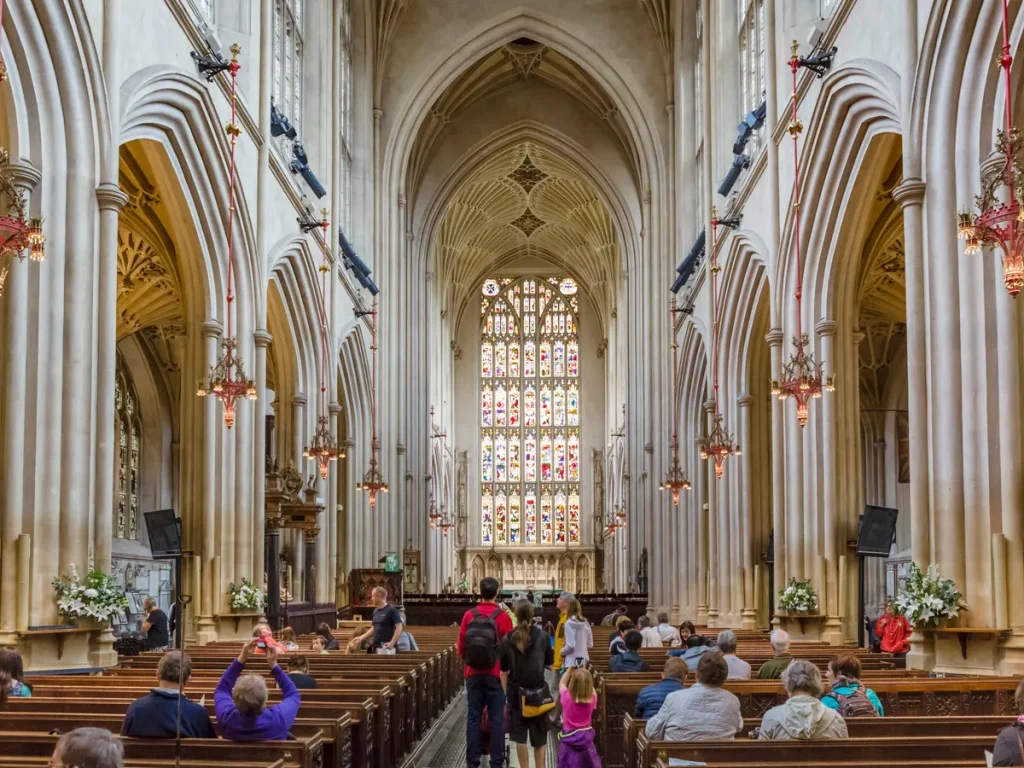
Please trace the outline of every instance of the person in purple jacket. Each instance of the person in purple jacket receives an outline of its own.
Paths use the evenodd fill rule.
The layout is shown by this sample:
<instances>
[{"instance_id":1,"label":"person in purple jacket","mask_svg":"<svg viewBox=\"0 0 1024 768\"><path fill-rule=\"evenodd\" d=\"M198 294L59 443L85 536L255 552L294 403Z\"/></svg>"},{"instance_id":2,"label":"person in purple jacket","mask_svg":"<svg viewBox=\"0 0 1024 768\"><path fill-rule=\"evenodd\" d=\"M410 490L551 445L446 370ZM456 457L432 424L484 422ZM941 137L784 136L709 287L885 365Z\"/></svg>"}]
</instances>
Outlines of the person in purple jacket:
<instances>
[{"instance_id":1,"label":"person in purple jacket","mask_svg":"<svg viewBox=\"0 0 1024 768\"><path fill-rule=\"evenodd\" d=\"M283 696L282 703L267 708L268 691L264 678L257 674L242 675L244 666L257 647L258 638L253 638L243 648L237 660L232 662L222 676L215 690L214 701L219 730L224 739L239 742L250 742L272 740L285 740L297 716L301 699L299 691L282 668L277 664L278 649L268 644L266 648L266 658L272 674Z\"/></svg>"}]
</instances>

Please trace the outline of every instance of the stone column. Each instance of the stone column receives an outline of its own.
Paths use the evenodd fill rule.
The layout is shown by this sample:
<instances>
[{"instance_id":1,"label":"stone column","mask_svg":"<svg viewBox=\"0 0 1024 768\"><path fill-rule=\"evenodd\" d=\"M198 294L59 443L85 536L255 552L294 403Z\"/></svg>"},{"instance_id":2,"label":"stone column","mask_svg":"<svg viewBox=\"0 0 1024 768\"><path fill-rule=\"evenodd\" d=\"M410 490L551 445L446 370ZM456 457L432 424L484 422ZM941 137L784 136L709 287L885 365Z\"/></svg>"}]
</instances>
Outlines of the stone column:
<instances>
[{"instance_id":1,"label":"stone column","mask_svg":"<svg viewBox=\"0 0 1024 768\"><path fill-rule=\"evenodd\" d=\"M786 529L787 512L785 506L785 451L783 429L783 402L773 395L771 399L772 451L772 517L774 553L773 578L776 593L786 583L788 575ZM769 345L772 376L778 376L782 366L781 362L783 333L780 328L772 328L766 336L766 340ZM774 606L775 594L769 595Z\"/></svg>"},{"instance_id":2,"label":"stone column","mask_svg":"<svg viewBox=\"0 0 1024 768\"><path fill-rule=\"evenodd\" d=\"M28 293L28 264L15 262L9 272L0 304L6 312L6 337L4 341L4 359L3 412L4 416L3 449L4 464L0 468L3 478L3 525L0 557L0 644L17 645L17 639L13 632L17 628L17 557L18 537L25 532L23 526L25 456L25 423L28 357L28 324L30 311ZM24 161L11 165L13 184L27 199L41 179L39 171Z\"/></svg>"},{"instance_id":3,"label":"stone column","mask_svg":"<svg viewBox=\"0 0 1024 768\"><path fill-rule=\"evenodd\" d=\"M217 458L218 434L217 410L219 406L215 397L209 396L203 398L203 478L202 510L203 528L203 545L201 555L202 581L202 598L198 626L198 637L201 645L217 639L216 623L213 617L220 614L222 599L218 575L214 571L214 558L218 555L217 504L217 494L218 462ZM216 364L222 327L218 321L211 320L202 324L201 329L203 337L204 371Z\"/></svg>"},{"instance_id":4,"label":"stone column","mask_svg":"<svg viewBox=\"0 0 1024 768\"><path fill-rule=\"evenodd\" d=\"M267 577L267 598L266 616L272 628L276 631L282 628L282 617L280 603L280 529L277 520L265 520L265 533L263 541L265 552L265 566Z\"/></svg>"},{"instance_id":5,"label":"stone column","mask_svg":"<svg viewBox=\"0 0 1024 768\"><path fill-rule=\"evenodd\" d=\"M321 596L323 600L336 600L340 575L338 571L339 545L341 522L338 510L339 505L338 492L338 487L344 459L339 458L338 462L332 462L328 483L326 514L331 520L328 562L322 566L326 572L331 588ZM339 434L339 415L342 409L340 403L333 401L329 404L330 428L336 439Z\"/></svg>"},{"instance_id":6,"label":"stone column","mask_svg":"<svg viewBox=\"0 0 1024 768\"><path fill-rule=\"evenodd\" d=\"M306 467L303 452L306 431L305 408L307 401L306 395L297 392L291 399L292 413L292 437L294 442L290 457L299 473L305 477Z\"/></svg>"},{"instance_id":7,"label":"stone column","mask_svg":"<svg viewBox=\"0 0 1024 768\"><path fill-rule=\"evenodd\" d=\"M742 529L739 536L741 551L740 567L742 568L742 602L741 627L745 630L756 630L757 618L753 579L754 567L752 507L751 470L752 443L750 406L753 402L753 397L745 392L737 400L739 416L739 445L744 452L739 460L740 484L740 496L739 500Z\"/></svg>"},{"instance_id":8,"label":"stone column","mask_svg":"<svg viewBox=\"0 0 1024 768\"><path fill-rule=\"evenodd\" d=\"M265 463L267 432L266 425L267 397L266 381L267 377L267 349L272 342L272 336L266 329L258 328L253 333L255 348L255 381L257 392L257 399L253 404L253 422L252 426L253 442L251 466L253 470L252 502L253 560L253 582L261 585L264 572L269 574L265 560L265 548L260 541L260 532L265 531L265 494L266 490Z\"/></svg>"},{"instance_id":9,"label":"stone column","mask_svg":"<svg viewBox=\"0 0 1024 768\"><path fill-rule=\"evenodd\" d=\"M839 564L840 544L844 534L839 519L839 504L837 486L837 409L836 394L825 392L822 397L820 411L823 461L822 476L823 492L824 574L824 583L815 586L825 598L818 610L826 616L823 640L835 644L842 643L842 627L840 619L838 568ZM816 324L815 329L820 339L821 361L824 376L832 375L835 369L835 337L838 324L832 320L821 320ZM859 381L845 382L851 391L846 395L859 400Z\"/></svg>"},{"instance_id":10,"label":"stone column","mask_svg":"<svg viewBox=\"0 0 1024 768\"><path fill-rule=\"evenodd\" d=\"M719 548L719 529L718 510L719 500L718 481L714 473L713 458L707 458L708 467L707 510L706 514L707 528L707 575L701 577L707 579L707 600L708 612L707 627L717 627L721 605L719 592L721 559ZM713 428L714 400L710 399L703 403L708 433Z\"/></svg>"}]
</instances>

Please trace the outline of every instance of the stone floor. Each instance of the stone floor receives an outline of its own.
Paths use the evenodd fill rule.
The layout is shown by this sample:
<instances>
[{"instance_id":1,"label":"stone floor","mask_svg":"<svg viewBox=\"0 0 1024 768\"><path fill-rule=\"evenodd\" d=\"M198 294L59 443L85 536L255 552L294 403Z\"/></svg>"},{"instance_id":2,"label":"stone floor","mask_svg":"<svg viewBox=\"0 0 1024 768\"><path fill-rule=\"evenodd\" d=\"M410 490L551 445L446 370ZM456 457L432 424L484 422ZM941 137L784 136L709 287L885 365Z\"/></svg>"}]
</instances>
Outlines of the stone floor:
<instances>
[{"instance_id":1,"label":"stone floor","mask_svg":"<svg viewBox=\"0 0 1024 768\"><path fill-rule=\"evenodd\" d=\"M463 768L466 764L466 705L464 697L460 696L450 706L436 726L419 758L415 760L415 768ZM556 768L557 760L557 739L553 731L549 736L545 768ZM510 767L515 768L536 768L536 766L520 766L514 746L510 744ZM481 764L482 768L488 768L488 760L482 759Z\"/></svg>"}]
</instances>

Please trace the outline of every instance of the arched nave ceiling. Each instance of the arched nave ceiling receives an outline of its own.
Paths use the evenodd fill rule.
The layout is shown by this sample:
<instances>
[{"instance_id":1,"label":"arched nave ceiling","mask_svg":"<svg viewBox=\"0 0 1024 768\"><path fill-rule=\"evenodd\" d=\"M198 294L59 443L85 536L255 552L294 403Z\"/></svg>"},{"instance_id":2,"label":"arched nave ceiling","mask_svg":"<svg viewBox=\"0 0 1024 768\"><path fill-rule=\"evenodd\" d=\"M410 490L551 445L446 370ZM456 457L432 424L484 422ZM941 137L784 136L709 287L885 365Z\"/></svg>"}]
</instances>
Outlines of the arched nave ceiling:
<instances>
[{"instance_id":1,"label":"arched nave ceiling","mask_svg":"<svg viewBox=\"0 0 1024 768\"><path fill-rule=\"evenodd\" d=\"M863 408L885 408L887 387L895 363L905 350L906 297L902 210L893 199L892 191L902 180L902 162L897 146L897 153L890 172L876 190L869 214L874 221L864 244L859 285L859 328L864 337L859 346L860 362L860 384Z\"/></svg>"},{"instance_id":2,"label":"arched nave ceiling","mask_svg":"<svg viewBox=\"0 0 1024 768\"><path fill-rule=\"evenodd\" d=\"M486 271L521 255L539 256L575 276L599 304L619 261L619 243L609 212L581 171L561 156L526 141L487 159L464 181L448 203L435 240L436 274L448 296L447 307L460 309L466 300L477 297L476 287Z\"/></svg>"},{"instance_id":3,"label":"arched nave ceiling","mask_svg":"<svg viewBox=\"0 0 1024 768\"><path fill-rule=\"evenodd\" d=\"M161 369L167 372L177 372L180 363L175 348L184 335L183 302L176 247L171 231L169 212L156 182L156 174L142 143L134 142L121 147L119 165L119 187L129 198L118 219L117 300L117 336L119 340L138 332Z\"/></svg>"},{"instance_id":4,"label":"arched nave ceiling","mask_svg":"<svg viewBox=\"0 0 1024 768\"><path fill-rule=\"evenodd\" d=\"M559 52L527 38L520 38L496 49L465 70L445 90L432 106L429 114L420 127L412 157L408 189L416 190L433 148L451 125L473 104L515 83L537 81L551 85L580 102L599 120L608 125L625 150L634 179L639 179L638 160L627 128L610 96L585 69Z\"/></svg>"}]
</instances>

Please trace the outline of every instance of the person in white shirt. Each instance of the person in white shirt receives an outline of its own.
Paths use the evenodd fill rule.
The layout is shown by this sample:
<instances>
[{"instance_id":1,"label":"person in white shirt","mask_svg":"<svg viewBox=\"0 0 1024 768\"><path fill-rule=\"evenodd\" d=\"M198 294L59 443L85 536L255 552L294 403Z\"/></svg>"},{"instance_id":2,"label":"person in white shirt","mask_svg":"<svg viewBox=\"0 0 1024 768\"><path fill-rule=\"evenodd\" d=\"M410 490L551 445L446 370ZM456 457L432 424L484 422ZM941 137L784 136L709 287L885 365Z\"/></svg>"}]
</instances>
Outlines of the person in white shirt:
<instances>
[{"instance_id":1,"label":"person in white shirt","mask_svg":"<svg viewBox=\"0 0 1024 768\"><path fill-rule=\"evenodd\" d=\"M565 640L562 650L563 667L568 668L576 664L576 659L582 659L583 663L589 662L589 651L593 646L593 636L591 627L588 621L584 618L581 606L578 600L574 598L568 602L568 618L564 626Z\"/></svg>"},{"instance_id":2,"label":"person in white shirt","mask_svg":"<svg viewBox=\"0 0 1024 768\"><path fill-rule=\"evenodd\" d=\"M649 739L676 741L731 740L744 726L739 699L733 694L723 688L728 674L728 666L719 651L710 651L701 658L697 670L697 683L689 688L668 694L658 713L646 723L645 732Z\"/></svg>"},{"instance_id":3,"label":"person in white shirt","mask_svg":"<svg viewBox=\"0 0 1024 768\"><path fill-rule=\"evenodd\" d=\"M669 623L669 614L665 611L660 611L657 615L658 625L656 629L660 636L662 643L668 642L673 647L680 647L681 641L679 631Z\"/></svg>"},{"instance_id":4,"label":"person in white shirt","mask_svg":"<svg viewBox=\"0 0 1024 768\"><path fill-rule=\"evenodd\" d=\"M661 648L662 644L661 636L657 629L653 627L649 616L643 614L638 621L638 627L643 638L643 643L642 647Z\"/></svg>"},{"instance_id":5,"label":"person in white shirt","mask_svg":"<svg viewBox=\"0 0 1024 768\"><path fill-rule=\"evenodd\" d=\"M733 630L724 630L717 635L717 646L724 656L729 669L728 680L751 680L751 665L745 661L736 656L737 638Z\"/></svg>"}]
</instances>

